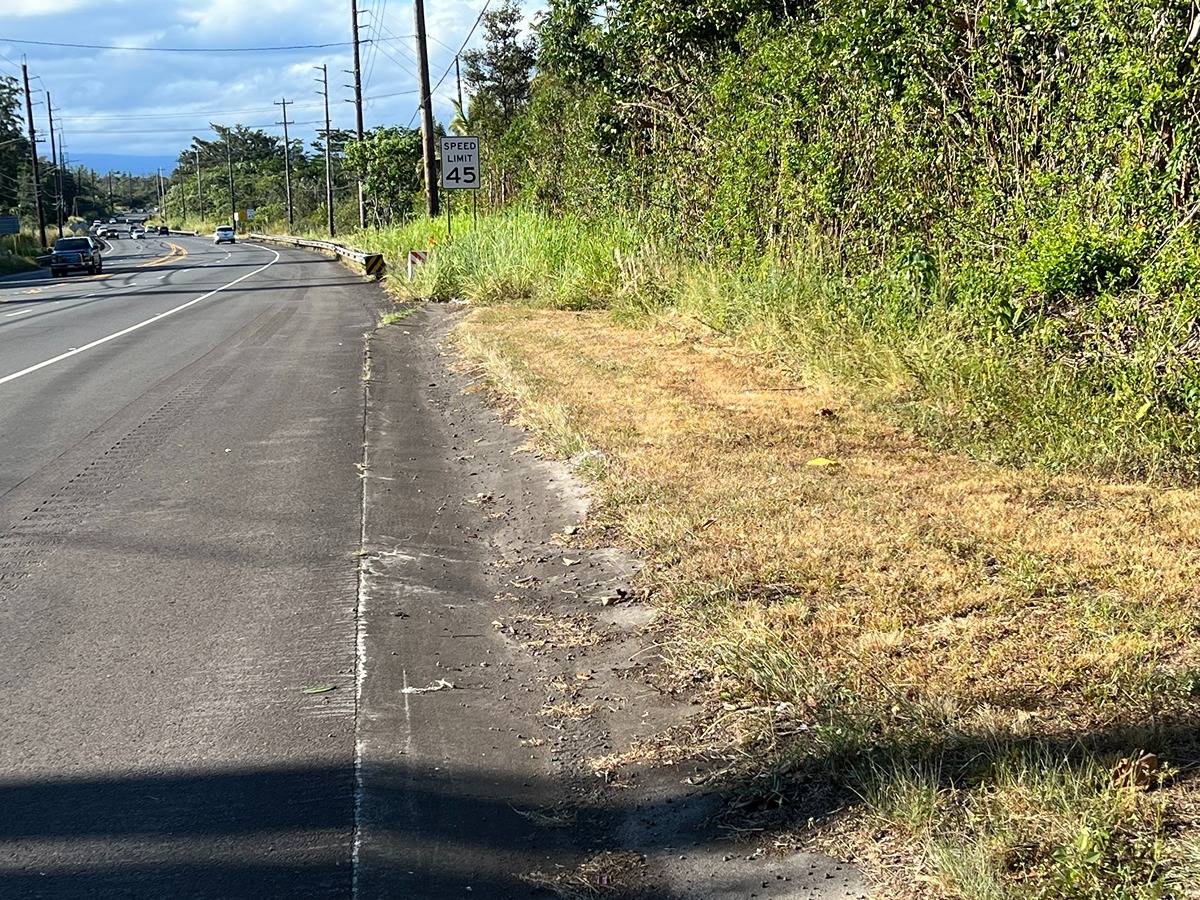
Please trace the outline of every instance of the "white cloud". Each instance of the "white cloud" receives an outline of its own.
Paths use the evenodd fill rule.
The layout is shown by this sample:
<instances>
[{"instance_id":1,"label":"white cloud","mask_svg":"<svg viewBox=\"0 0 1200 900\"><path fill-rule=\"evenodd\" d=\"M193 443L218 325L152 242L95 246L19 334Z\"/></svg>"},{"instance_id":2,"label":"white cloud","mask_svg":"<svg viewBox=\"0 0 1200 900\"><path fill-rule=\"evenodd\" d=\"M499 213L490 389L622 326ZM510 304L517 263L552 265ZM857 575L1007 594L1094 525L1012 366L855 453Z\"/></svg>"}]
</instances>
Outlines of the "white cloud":
<instances>
[{"instance_id":1,"label":"white cloud","mask_svg":"<svg viewBox=\"0 0 1200 900\"><path fill-rule=\"evenodd\" d=\"M297 103L288 112L297 123L292 134L308 143L323 117L312 65L329 66L331 111L334 127L349 127L354 119L343 69L351 68L350 50L344 46L292 51L231 54L91 51L0 42L0 52L12 59L27 53L35 85L53 91L57 123L64 128L71 153L116 153L177 154L193 134L207 135L209 121L273 128L279 117L275 101L284 96ZM341 0L0 0L5 38L151 47L240 47L342 43L350 39L349 4ZM386 7L387 44L364 49L364 66L372 76L363 93L372 100L366 107L366 126L408 123L416 106L411 3L393 0ZM435 81L450 67L453 55L475 20L484 0L440 0L429 5L430 69ZM67 37L50 17L87 8L86 34ZM385 10L384 0L360 0L365 37L376 34L374 15ZM454 93L453 70L435 98L435 115L444 120L452 114L446 98ZM525 0L527 13L542 7L542 0ZM477 31L471 45L478 46L482 37ZM0 58L0 73L11 69Z\"/></svg>"},{"instance_id":2,"label":"white cloud","mask_svg":"<svg viewBox=\"0 0 1200 900\"><path fill-rule=\"evenodd\" d=\"M77 10L100 5L101 0L5 0L5 14L20 18L29 18L42 16L59 15Z\"/></svg>"}]
</instances>

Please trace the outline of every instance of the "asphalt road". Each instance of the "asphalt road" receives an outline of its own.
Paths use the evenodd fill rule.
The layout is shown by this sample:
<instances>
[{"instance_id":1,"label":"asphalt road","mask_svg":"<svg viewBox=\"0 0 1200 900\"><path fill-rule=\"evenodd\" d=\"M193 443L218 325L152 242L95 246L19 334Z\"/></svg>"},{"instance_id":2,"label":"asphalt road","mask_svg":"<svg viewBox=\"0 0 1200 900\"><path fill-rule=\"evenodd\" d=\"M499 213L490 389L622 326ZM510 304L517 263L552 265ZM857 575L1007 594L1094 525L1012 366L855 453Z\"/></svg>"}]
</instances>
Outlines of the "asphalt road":
<instances>
[{"instance_id":1,"label":"asphalt road","mask_svg":"<svg viewBox=\"0 0 1200 900\"><path fill-rule=\"evenodd\" d=\"M355 675L357 556L361 537L362 341L374 321L379 292L337 264L304 252L176 238L116 242L102 276L51 280L44 275L0 280L0 897L349 896L354 833Z\"/></svg>"}]
</instances>

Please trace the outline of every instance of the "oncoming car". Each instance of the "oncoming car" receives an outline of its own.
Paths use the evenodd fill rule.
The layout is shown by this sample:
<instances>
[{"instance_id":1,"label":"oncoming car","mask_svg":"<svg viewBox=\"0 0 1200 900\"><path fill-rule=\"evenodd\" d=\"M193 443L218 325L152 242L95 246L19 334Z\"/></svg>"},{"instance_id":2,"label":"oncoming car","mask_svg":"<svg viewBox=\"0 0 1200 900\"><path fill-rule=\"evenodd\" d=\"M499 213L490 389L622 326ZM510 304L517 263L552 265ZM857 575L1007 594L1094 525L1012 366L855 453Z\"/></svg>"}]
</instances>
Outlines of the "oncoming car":
<instances>
[{"instance_id":1,"label":"oncoming car","mask_svg":"<svg viewBox=\"0 0 1200 900\"><path fill-rule=\"evenodd\" d=\"M233 226L219 226L214 233L214 243L218 245L222 243L236 243L236 234Z\"/></svg>"}]
</instances>

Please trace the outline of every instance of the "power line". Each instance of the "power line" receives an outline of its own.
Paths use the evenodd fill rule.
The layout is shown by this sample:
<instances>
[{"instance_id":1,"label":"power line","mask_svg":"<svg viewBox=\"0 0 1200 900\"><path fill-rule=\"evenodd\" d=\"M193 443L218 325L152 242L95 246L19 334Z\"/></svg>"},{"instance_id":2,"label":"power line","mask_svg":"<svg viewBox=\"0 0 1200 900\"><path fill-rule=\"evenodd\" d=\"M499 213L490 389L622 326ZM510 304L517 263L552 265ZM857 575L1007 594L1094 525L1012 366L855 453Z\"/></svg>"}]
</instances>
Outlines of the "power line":
<instances>
[{"instance_id":1,"label":"power line","mask_svg":"<svg viewBox=\"0 0 1200 900\"><path fill-rule=\"evenodd\" d=\"M274 107L257 107L250 108L223 110L198 110L174 113L138 114L83 114L64 117L63 121L123 120L140 119L163 119L208 116L225 116L249 113L272 112ZM309 103L295 105L316 108L321 104Z\"/></svg>"},{"instance_id":2,"label":"power line","mask_svg":"<svg viewBox=\"0 0 1200 900\"><path fill-rule=\"evenodd\" d=\"M458 58L466 47L479 25L490 4L491 0L485 0L480 12L454 58ZM437 83L430 91L428 97L422 97L422 104L432 99L433 94L441 87L454 65L453 60ZM409 125L410 129L420 111L419 107L410 119Z\"/></svg>"},{"instance_id":3,"label":"power line","mask_svg":"<svg viewBox=\"0 0 1200 900\"><path fill-rule=\"evenodd\" d=\"M415 78L417 77L417 75L408 64L398 59L387 50L380 47L381 52L400 68L401 70Z\"/></svg>"},{"instance_id":4,"label":"power line","mask_svg":"<svg viewBox=\"0 0 1200 900\"><path fill-rule=\"evenodd\" d=\"M410 89L399 91L376 95L364 98L364 102L368 102L400 96L406 96L420 93L418 89Z\"/></svg>"},{"instance_id":5,"label":"power line","mask_svg":"<svg viewBox=\"0 0 1200 900\"><path fill-rule=\"evenodd\" d=\"M72 134L105 135L110 134L114 135L177 134L191 133L200 130L208 131L212 128L207 126L202 129L191 127L186 127L163 129L127 130L129 129L111 130L90 130L72 129ZM263 130L274 127L275 123L260 125L244 125L236 122L234 126L249 129ZM311 125L322 124L319 119L309 121L292 123L298 125Z\"/></svg>"},{"instance_id":6,"label":"power line","mask_svg":"<svg viewBox=\"0 0 1200 900\"><path fill-rule=\"evenodd\" d=\"M371 18L371 31L378 37L382 37L380 30L386 18L387 0L383 0L382 6L377 13L372 7L364 11ZM379 44L370 40L371 45L368 49L369 57L367 74L364 83L369 86L372 78L378 54Z\"/></svg>"},{"instance_id":7,"label":"power line","mask_svg":"<svg viewBox=\"0 0 1200 900\"><path fill-rule=\"evenodd\" d=\"M317 44L244 47L140 47L54 42L0 37L0 42L61 48L143 52L206 53L228 53L284 51L322 49L337 47L349 47L353 42L336 42Z\"/></svg>"}]
</instances>

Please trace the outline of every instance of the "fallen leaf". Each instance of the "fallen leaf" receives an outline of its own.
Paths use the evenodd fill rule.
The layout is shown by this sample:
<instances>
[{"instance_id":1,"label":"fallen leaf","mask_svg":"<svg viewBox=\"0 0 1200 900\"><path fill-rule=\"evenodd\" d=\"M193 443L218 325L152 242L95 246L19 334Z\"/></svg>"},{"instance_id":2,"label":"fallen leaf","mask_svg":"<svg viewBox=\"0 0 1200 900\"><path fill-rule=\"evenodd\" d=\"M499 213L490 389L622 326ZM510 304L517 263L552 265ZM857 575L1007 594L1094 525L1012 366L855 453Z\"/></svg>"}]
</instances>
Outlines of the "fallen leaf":
<instances>
[{"instance_id":1,"label":"fallen leaf","mask_svg":"<svg viewBox=\"0 0 1200 900\"><path fill-rule=\"evenodd\" d=\"M334 684L320 684L306 687L301 691L305 694L320 694L329 692L335 690L337 686Z\"/></svg>"},{"instance_id":2,"label":"fallen leaf","mask_svg":"<svg viewBox=\"0 0 1200 900\"><path fill-rule=\"evenodd\" d=\"M828 467L838 465L837 461L823 457L817 457L808 461L805 465L812 467Z\"/></svg>"}]
</instances>

